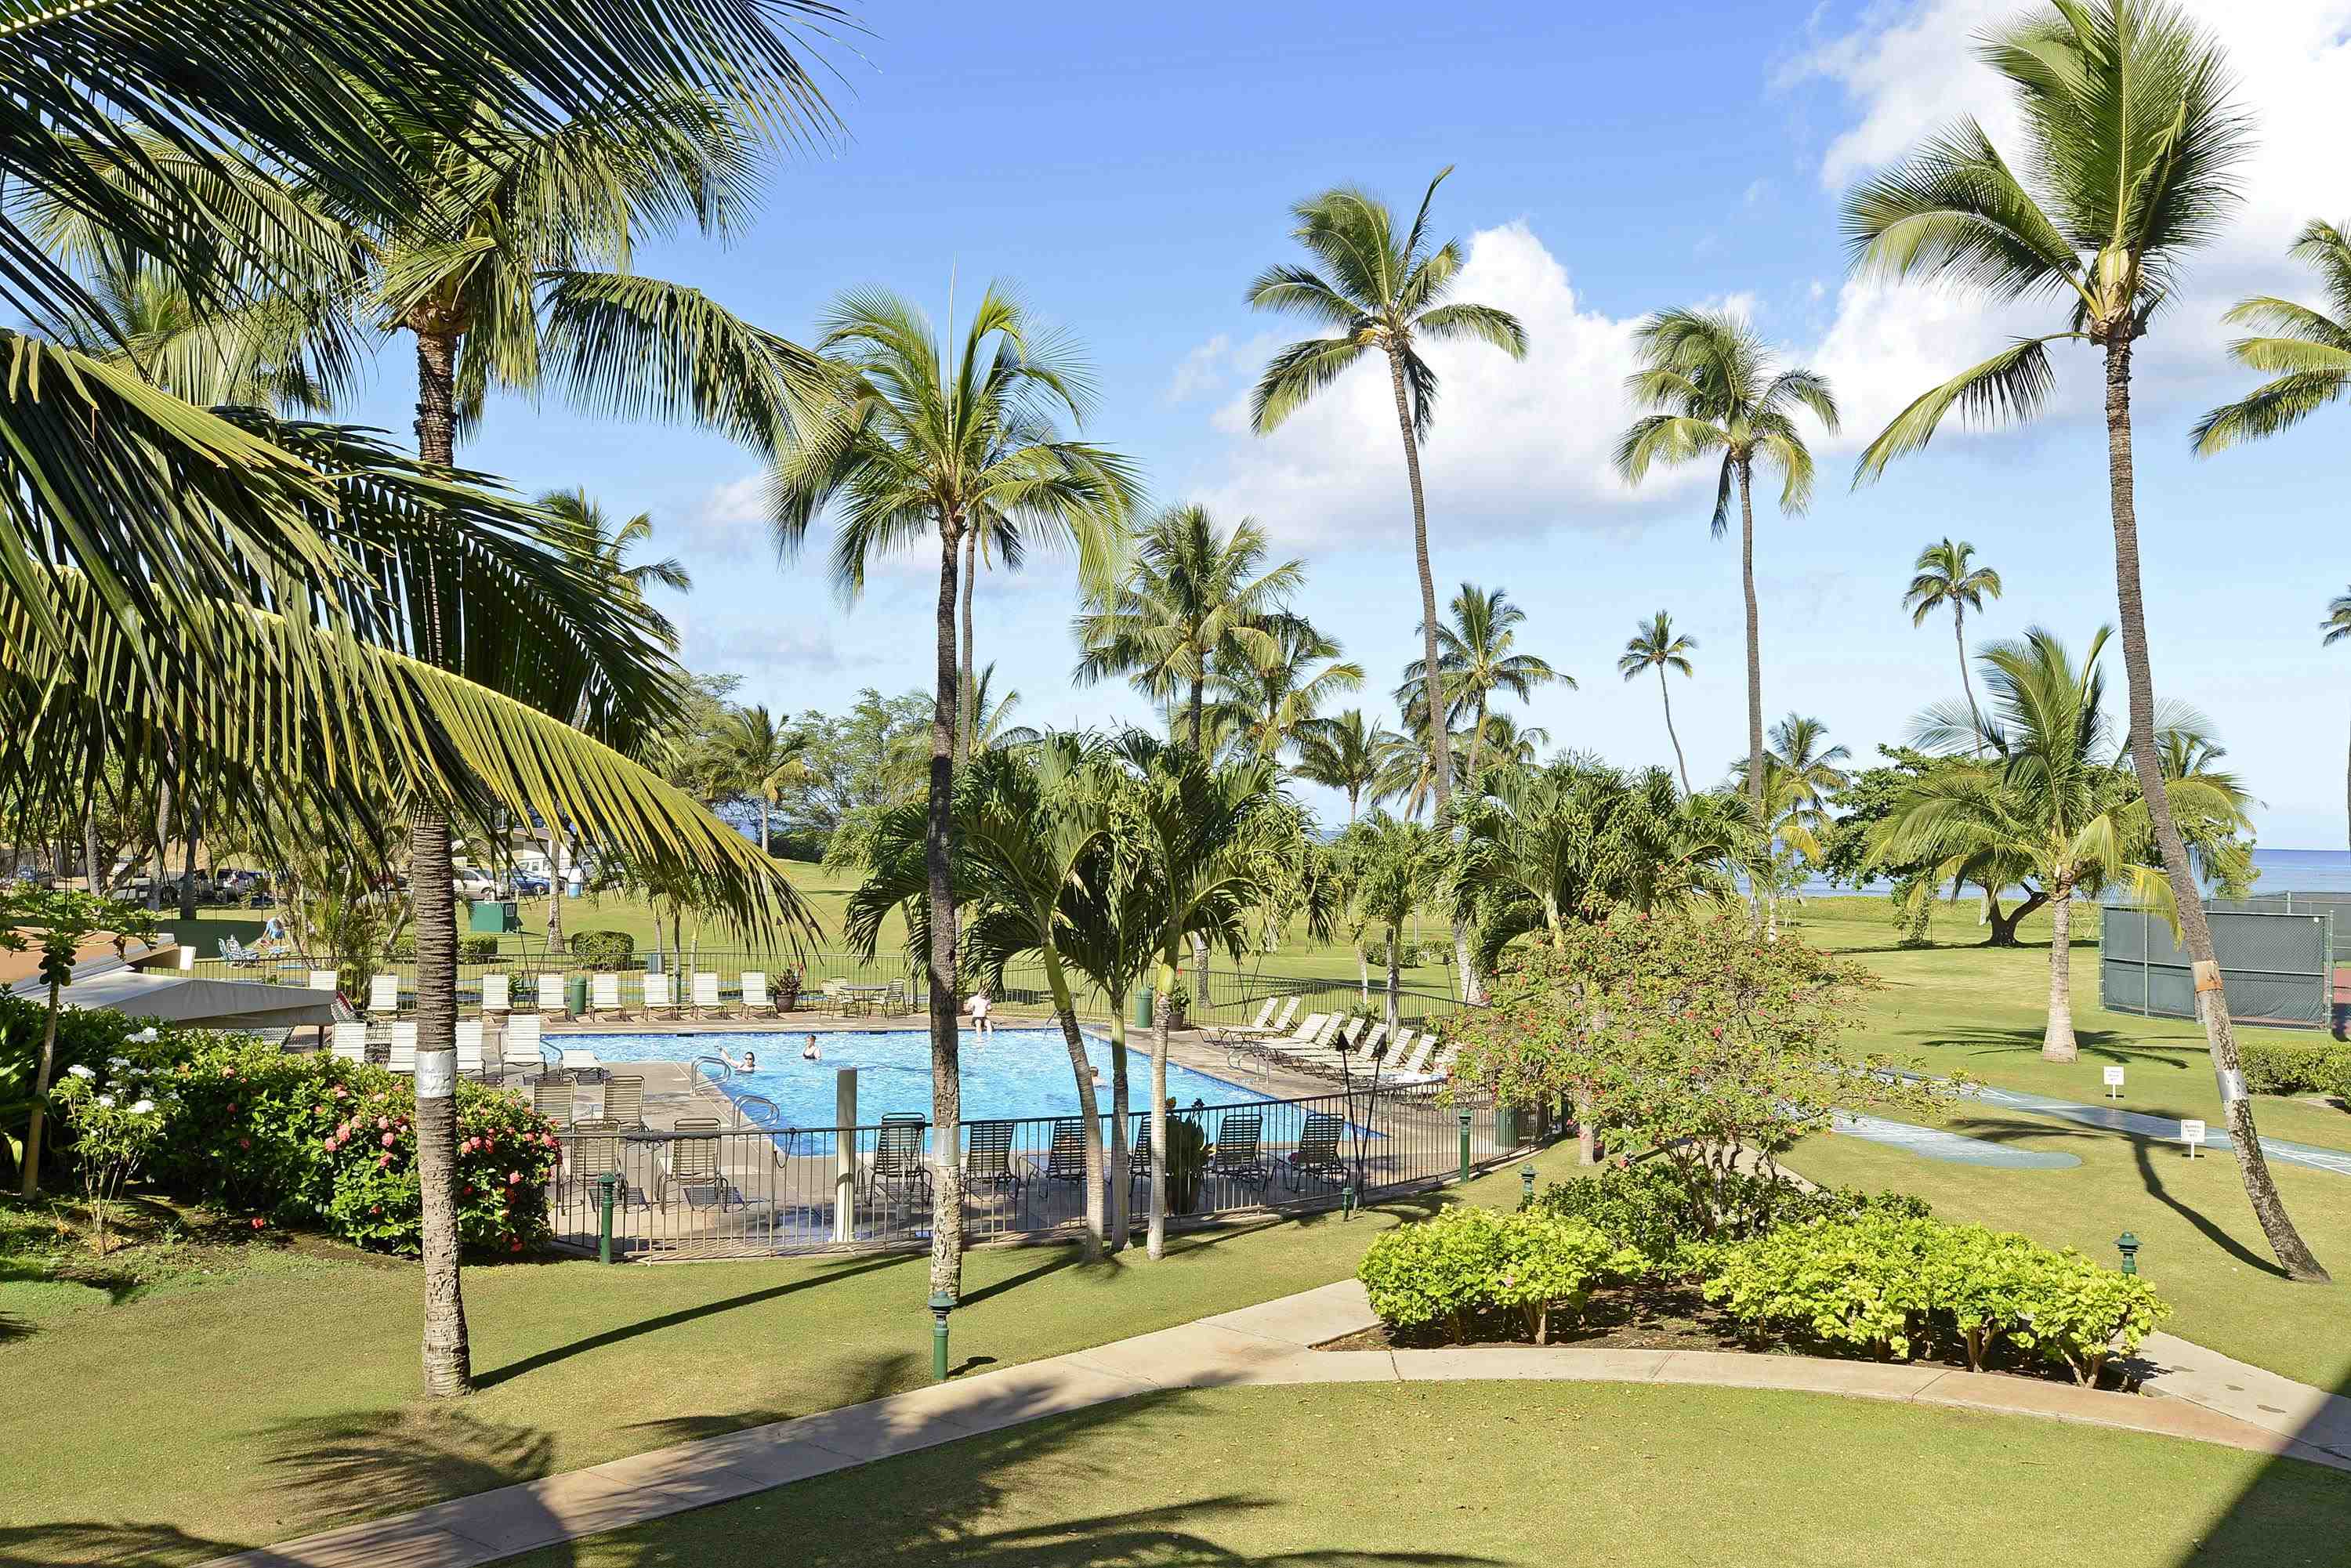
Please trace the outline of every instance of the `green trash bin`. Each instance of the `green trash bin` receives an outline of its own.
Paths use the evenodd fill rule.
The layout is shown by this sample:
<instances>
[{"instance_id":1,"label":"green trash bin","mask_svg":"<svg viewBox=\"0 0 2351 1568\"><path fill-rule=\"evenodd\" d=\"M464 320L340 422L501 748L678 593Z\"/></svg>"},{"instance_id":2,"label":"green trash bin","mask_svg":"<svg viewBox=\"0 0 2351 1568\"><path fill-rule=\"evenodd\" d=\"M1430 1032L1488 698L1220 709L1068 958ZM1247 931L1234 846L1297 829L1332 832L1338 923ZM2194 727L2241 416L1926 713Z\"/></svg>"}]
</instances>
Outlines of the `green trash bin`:
<instances>
[{"instance_id":1,"label":"green trash bin","mask_svg":"<svg viewBox=\"0 0 2351 1568\"><path fill-rule=\"evenodd\" d=\"M1144 1030L1152 1028L1154 1024L1155 992L1151 987L1142 987L1134 993L1132 1021L1133 1027Z\"/></svg>"},{"instance_id":2,"label":"green trash bin","mask_svg":"<svg viewBox=\"0 0 2351 1568\"><path fill-rule=\"evenodd\" d=\"M520 930L517 904L512 901L477 900L472 904L468 929L472 934L502 935Z\"/></svg>"},{"instance_id":3,"label":"green trash bin","mask_svg":"<svg viewBox=\"0 0 2351 1568\"><path fill-rule=\"evenodd\" d=\"M567 1009L574 1018L586 1016L589 1009L589 982L586 977L575 975L568 977L566 984Z\"/></svg>"}]
</instances>

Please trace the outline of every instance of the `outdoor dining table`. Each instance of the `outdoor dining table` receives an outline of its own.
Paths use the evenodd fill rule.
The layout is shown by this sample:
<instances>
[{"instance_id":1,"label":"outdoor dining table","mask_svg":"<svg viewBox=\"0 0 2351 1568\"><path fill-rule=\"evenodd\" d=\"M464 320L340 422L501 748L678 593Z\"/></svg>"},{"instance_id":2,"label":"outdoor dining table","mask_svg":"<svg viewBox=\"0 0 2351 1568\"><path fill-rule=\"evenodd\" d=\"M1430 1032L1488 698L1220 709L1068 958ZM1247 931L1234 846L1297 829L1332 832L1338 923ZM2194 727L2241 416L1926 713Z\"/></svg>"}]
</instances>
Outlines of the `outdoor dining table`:
<instances>
[{"instance_id":1,"label":"outdoor dining table","mask_svg":"<svg viewBox=\"0 0 2351 1568\"><path fill-rule=\"evenodd\" d=\"M844 985L841 988L844 995L849 998L858 1011L870 1014L877 1009L890 989L886 984L870 985Z\"/></svg>"}]
</instances>

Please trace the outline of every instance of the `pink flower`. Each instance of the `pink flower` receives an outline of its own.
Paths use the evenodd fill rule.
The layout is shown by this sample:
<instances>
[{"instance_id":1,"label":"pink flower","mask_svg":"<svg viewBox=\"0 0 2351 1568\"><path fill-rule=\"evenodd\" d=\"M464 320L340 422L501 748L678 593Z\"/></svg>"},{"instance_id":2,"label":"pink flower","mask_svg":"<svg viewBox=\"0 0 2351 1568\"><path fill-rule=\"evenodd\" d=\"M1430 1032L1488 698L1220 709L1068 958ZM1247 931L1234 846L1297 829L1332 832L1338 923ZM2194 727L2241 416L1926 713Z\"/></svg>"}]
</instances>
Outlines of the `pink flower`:
<instances>
[{"instance_id":1,"label":"pink flower","mask_svg":"<svg viewBox=\"0 0 2351 1568\"><path fill-rule=\"evenodd\" d=\"M389 1153L379 1156L379 1163L380 1168L387 1168L392 1162L392 1156Z\"/></svg>"},{"instance_id":2,"label":"pink flower","mask_svg":"<svg viewBox=\"0 0 2351 1568\"><path fill-rule=\"evenodd\" d=\"M371 1215L381 1215L382 1211L381 1205L375 1205L371 1207Z\"/></svg>"},{"instance_id":3,"label":"pink flower","mask_svg":"<svg viewBox=\"0 0 2351 1568\"><path fill-rule=\"evenodd\" d=\"M249 1150L252 1145L251 1139L247 1137L240 1137L239 1145L241 1149Z\"/></svg>"},{"instance_id":4,"label":"pink flower","mask_svg":"<svg viewBox=\"0 0 2351 1568\"><path fill-rule=\"evenodd\" d=\"M263 1229L266 1224L265 1219L261 1217L256 1216L251 1220L251 1228L256 1231Z\"/></svg>"},{"instance_id":5,"label":"pink flower","mask_svg":"<svg viewBox=\"0 0 2351 1568\"><path fill-rule=\"evenodd\" d=\"M519 1171L509 1171L507 1178L507 1185L512 1186L519 1183L521 1178Z\"/></svg>"},{"instance_id":6,"label":"pink flower","mask_svg":"<svg viewBox=\"0 0 2351 1568\"><path fill-rule=\"evenodd\" d=\"M389 1149L394 1146L396 1139L393 1134L387 1132L381 1137L381 1145L384 1148Z\"/></svg>"},{"instance_id":7,"label":"pink flower","mask_svg":"<svg viewBox=\"0 0 2351 1568\"><path fill-rule=\"evenodd\" d=\"M328 1107L322 1103L314 1107L314 1113L322 1116L329 1113Z\"/></svg>"},{"instance_id":8,"label":"pink flower","mask_svg":"<svg viewBox=\"0 0 2351 1568\"><path fill-rule=\"evenodd\" d=\"M379 1130L384 1130L389 1128L391 1124L390 1118L381 1115L377 1118L376 1125Z\"/></svg>"},{"instance_id":9,"label":"pink flower","mask_svg":"<svg viewBox=\"0 0 2351 1568\"><path fill-rule=\"evenodd\" d=\"M338 1145L338 1140L331 1135L322 1140L323 1147L331 1153Z\"/></svg>"}]
</instances>

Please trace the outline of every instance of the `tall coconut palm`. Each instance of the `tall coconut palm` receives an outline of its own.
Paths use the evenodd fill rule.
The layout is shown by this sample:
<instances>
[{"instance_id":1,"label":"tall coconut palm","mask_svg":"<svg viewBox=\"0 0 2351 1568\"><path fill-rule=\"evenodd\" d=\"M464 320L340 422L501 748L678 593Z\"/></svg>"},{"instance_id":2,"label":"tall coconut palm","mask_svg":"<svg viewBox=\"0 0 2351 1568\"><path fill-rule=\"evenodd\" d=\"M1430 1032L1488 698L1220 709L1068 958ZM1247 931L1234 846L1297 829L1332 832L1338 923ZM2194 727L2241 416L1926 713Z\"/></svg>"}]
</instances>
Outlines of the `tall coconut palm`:
<instances>
[{"instance_id":1,"label":"tall coconut palm","mask_svg":"<svg viewBox=\"0 0 2351 1568\"><path fill-rule=\"evenodd\" d=\"M810 743L807 735L773 716L763 704L728 710L718 737L737 786L759 800L759 843L762 853L772 853L771 818L783 790L810 776L805 760Z\"/></svg>"},{"instance_id":2,"label":"tall coconut palm","mask_svg":"<svg viewBox=\"0 0 2351 1568\"><path fill-rule=\"evenodd\" d=\"M1425 342L1482 341L1522 361L1528 345L1518 318L1492 305L1447 301L1465 260L1457 241L1435 242L1428 223L1434 194L1453 169L1448 165L1430 182L1409 228L1399 236L1394 214L1383 201L1358 187L1337 186L1295 205L1292 236L1321 267L1277 264L1253 280L1247 298L1255 308L1301 316L1332 329L1335 335L1290 343L1267 364L1252 393L1252 425L1260 435L1270 433L1374 348L1382 353L1388 370L1413 511L1415 558L1420 592L1424 666L1430 690L1423 735L1431 758L1432 803L1441 818L1451 789L1453 769L1439 674L1438 615L1418 452L1433 429L1438 382L1420 350ZM1457 925L1454 942L1465 979L1468 972L1466 932Z\"/></svg>"},{"instance_id":3,"label":"tall coconut palm","mask_svg":"<svg viewBox=\"0 0 2351 1568\"><path fill-rule=\"evenodd\" d=\"M1347 795L1350 825L1356 820L1360 800L1376 780L1380 747L1394 734L1375 720L1367 724L1362 710L1352 707L1332 717L1316 719L1301 727L1297 737L1298 758L1291 770L1294 776Z\"/></svg>"},{"instance_id":4,"label":"tall coconut palm","mask_svg":"<svg viewBox=\"0 0 2351 1568\"><path fill-rule=\"evenodd\" d=\"M2316 271L2331 313L2270 296L2241 299L2223 319L2259 329L2262 334L2236 340L2230 350L2241 364L2273 376L2246 397L2206 414L2192 433L2197 452L2205 455L2280 433L2351 390L2351 225L2313 220L2301 232L2288 253Z\"/></svg>"},{"instance_id":5,"label":"tall coconut palm","mask_svg":"<svg viewBox=\"0 0 2351 1568\"><path fill-rule=\"evenodd\" d=\"M1914 565L1914 576L1903 598L1903 607L1912 612L1914 627L1921 626L1934 611L1948 606L1952 613L1963 688L1970 711L1980 719L1969 674L1964 618L1970 609L1981 612L1984 599L2000 599L2004 588L1996 570L1973 566L1974 547L1967 541L1955 542L1947 537L1922 549Z\"/></svg>"},{"instance_id":6,"label":"tall coconut palm","mask_svg":"<svg viewBox=\"0 0 2351 1568\"><path fill-rule=\"evenodd\" d=\"M1009 689L998 695L993 689L997 667L993 662L982 667L969 685L971 702L968 746L970 754L1035 745L1044 735L1033 727L1013 723L1013 716L1023 699L1018 689Z\"/></svg>"},{"instance_id":7,"label":"tall coconut palm","mask_svg":"<svg viewBox=\"0 0 2351 1568\"><path fill-rule=\"evenodd\" d=\"M2160 782L2154 688L2145 622L2133 464L2130 399L2136 347L2176 289L2190 255L2214 235L2240 196L2251 122L2232 101L2225 54L2207 34L2165 0L2072 0L2061 8L2032 10L1982 36L1979 56L2011 85L2021 114L2022 158L2007 159L1972 120L1948 128L1898 166L1864 183L1844 204L1855 272L1868 277L1939 281L1975 291L1998 303L2053 298L2066 308L2061 329L2020 340L1926 392L1902 412L1860 456L1855 479L1875 479L1896 458L1923 447L1954 406L1982 421L2029 417L2043 405L2054 381L2051 342L2083 341L2103 356L2107 470L2121 639L2127 679L2130 747L2198 984L2195 999L2222 1084L2241 1084L2243 1073L2193 867ZM2228 1131L2250 1199L2277 1260L2294 1279L2322 1280L2326 1274L2294 1226L2267 1169L2249 1096L2227 1093Z\"/></svg>"},{"instance_id":8,"label":"tall coconut palm","mask_svg":"<svg viewBox=\"0 0 2351 1568\"><path fill-rule=\"evenodd\" d=\"M1777 941L1780 875L1792 870L1794 857L1818 865L1832 825L1829 800L1850 784L1849 775L1836 765L1851 758L1844 745L1823 746L1827 727L1815 717L1791 714L1772 727L1765 757L1762 823L1765 830L1756 848L1755 879L1762 885L1767 937ZM1746 760L1740 758L1732 764L1733 781L1743 789L1746 783Z\"/></svg>"},{"instance_id":9,"label":"tall coconut palm","mask_svg":"<svg viewBox=\"0 0 2351 1568\"><path fill-rule=\"evenodd\" d=\"M1353 826L1338 846L1339 856L1345 863L1351 909L1357 930L1356 944L1361 952L1364 928L1376 926L1384 931L1386 957L1385 1021L1392 1030L1397 1024L1403 932L1414 915L1437 897L1451 873L1454 850L1445 834L1431 827L1376 811Z\"/></svg>"},{"instance_id":10,"label":"tall coconut palm","mask_svg":"<svg viewBox=\"0 0 2351 1568\"><path fill-rule=\"evenodd\" d=\"M1727 532L1734 490L1740 511L1747 653L1749 793L1759 817L1761 813L1764 746L1759 614L1754 576L1753 472L1758 464L1781 475L1780 509L1784 516L1799 515L1810 505L1814 462L1798 425L1797 413L1807 409L1828 434L1838 431L1838 408L1826 379L1805 368L1781 368L1778 354L1742 319L1718 312L1678 308L1651 315L1636 329L1634 347L1641 367L1625 382L1635 405L1653 410L1626 429L1615 451L1616 466L1626 483L1638 485L1655 465L1677 465L1719 453L1719 468L1710 527L1716 538Z\"/></svg>"},{"instance_id":11,"label":"tall coconut palm","mask_svg":"<svg viewBox=\"0 0 2351 1568\"><path fill-rule=\"evenodd\" d=\"M1692 793L1685 758L1672 723L1669 693L1665 674L1669 668L1688 676L1695 674L1689 654L1697 649L1697 639L1674 632L1668 612L1661 609L1650 622L1637 622L1635 633L1627 642L1617 664L1618 673L1628 683L1653 667L1658 676L1666 722L1684 793Z\"/></svg>"},{"instance_id":12,"label":"tall coconut palm","mask_svg":"<svg viewBox=\"0 0 2351 1568\"><path fill-rule=\"evenodd\" d=\"M1450 623L1437 628L1437 664L1447 704L1446 724L1448 728L1469 718L1469 746L1465 775L1473 784L1479 776L1488 709L1494 692L1502 691L1527 702L1536 687L1555 682L1576 690L1576 681L1536 654L1514 652L1519 628L1527 619L1523 609L1509 601L1503 589L1486 590L1466 580L1447 607ZM1426 722L1415 705L1426 701L1428 689L1425 660L1414 660L1405 667L1404 683L1395 694L1409 727Z\"/></svg>"},{"instance_id":13,"label":"tall coconut palm","mask_svg":"<svg viewBox=\"0 0 2351 1568\"><path fill-rule=\"evenodd\" d=\"M1299 615L1284 613L1266 624L1276 646L1263 660L1228 656L1213 665L1211 678L1215 706L1229 716L1233 738L1249 755L1275 762L1318 717L1323 704L1340 694L1359 689L1364 677L1361 664L1340 659L1342 645Z\"/></svg>"},{"instance_id":14,"label":"tall coconut palm","mask_svg":"<svg viewBox=\"0 0 2351 1568\"><path fill-rule=\"evenodd\" d=\"M959 1294L962 1246L959 1049L950 852L953 764L960 681L956 617L959 556L967 529L1010 518L1029 542L1065 541L1076 549L1082 580L1101 587L1113 573L1140 486L1131 464L1107 448L1061 434L1060 418L1081 424L1092 398L1091 375L1071 342L1042 327L1003 285L989 286L958 340L943 345L918 307L884 290L846 293L829 311L820 344L840 389L838 402L802 421L778 449L775 534L780 551L795 552L820 514L834 514L833 576L847 593L862 588L871 561L930 534L939 553L935 691L925 816L928 1010L932 1047L934 1193L931 1280L934 1293Z\"/></svg>"},{"instance_id":15,"label":"tall coconut palm","mask_svg":"<svg viewBox=\"0 0 2351 1568\"><path fill-rule=\"evenodd\" d=\"M1269 626L1304 582L1304 564L1294 558L1267 570L1270 543L1264 529L1250 517L1223 533L1204 507L1182 504L1158 512L1138 539L1128 573L1108 594L1096 596L1074 620L1071 631L1082 653L1073 678L1085 686L1109 676L1127 676L1137 690L1171 707L1180 695L1186 718L1179 734L1196 747L1204 745L1205 690L1217 664L1271 662L1281 651Z\"/></svg>"},{"instance_id":16,"label":"tall coconut palm","mask_svg":"<svg viewBox=\"0 0 2351 1568\"><path fill-rule=\"evenodd\" d=\"M575 531L577 547L585 549L588 561L612 583L618 594L643 603L646 589L656 585L676 592L690 592L695 585L691 574L674 556L645 562L631 559L636 548L651 541L655 528L649 513L640 512L615 527L601 504L591 499L583 488L542 492L536 504ZM646 606L645 618L667 648L674 652L677 646L676 628L666 617Z\"/></svg>"},{"instance_id":17,"label":"tall coconut palm","mask_svg":"<svg viewBox=\"0 0 2351 1568\"><path fill-rule=\"evenodd\" d=\"M2098 661L2112 630L2101 627L2078 666L2054 635L2035 627L2021 641L1993 643L1979 655L1995 716L1985 726L1976 713L1930 707L1916 725L1916 739L1928 749L1971 748L1980 736L1992 752L1982 766L1934 770L1909 783L1869 837L1871 858L1881 863L1933 861L1936 882L1981 874L1988 863L2030 882L2052 911L2052 949L2043 1056L2051 1061L2073 1062L2078 1054L2071 1014L2070 925L2073 901L2119 881L2162 904L2166 883L2150 861L2155 841L2144 795L2119 758ZM2242 854L2235 837L2249 828L2245 798L2224 775L2197 770L2165 779L2161 789L2200 854ZM2157 743L2189 761L2205 740L2168 712Z\"/></svg>"},{"instance_id":18,"label":"tall coconut palm","mask_svg":"<svg viewBox=\"0 0 2351 1568\"><path fill-rule=\"evenodd\" d=\"M2351 590L2329 601L2328 618L2319 624L2323 632L2322 646L2329 646L2351 635ZM2351 823L2351 748L2346 748L2346 821Z\"/></svg>"}]
</instances>

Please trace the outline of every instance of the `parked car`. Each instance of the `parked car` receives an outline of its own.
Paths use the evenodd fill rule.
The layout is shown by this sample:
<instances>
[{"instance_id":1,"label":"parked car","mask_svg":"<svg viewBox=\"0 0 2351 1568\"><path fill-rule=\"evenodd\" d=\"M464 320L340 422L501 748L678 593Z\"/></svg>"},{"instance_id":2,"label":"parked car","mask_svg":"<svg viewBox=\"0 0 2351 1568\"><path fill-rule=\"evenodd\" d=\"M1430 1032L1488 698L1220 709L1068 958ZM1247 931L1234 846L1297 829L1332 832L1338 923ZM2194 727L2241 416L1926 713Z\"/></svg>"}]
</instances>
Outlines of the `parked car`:
<instances>
[{"instance_id":1,"label":"parked car","mask_svg":"<svg viewBox=\"0 0 2351 1568\"><path fill-rule=\"evenodd\" d=\"M545 896L549 893L551 885L549 877L530 873L517 873L511 877L512 893L518 897L533 897Z\"/></svg>"},{"instance_id":2,"label":"parked car","mask_svg":"<svg viewBox=\"0 0 2351 1568\"><path fill-rule=\"evenodd\" d=\"M490 899L496 896L496 883L487 873L472 868L459 868L453 878L453 889L457 895L475 899Z\"/></svg>"}]
</instances>

